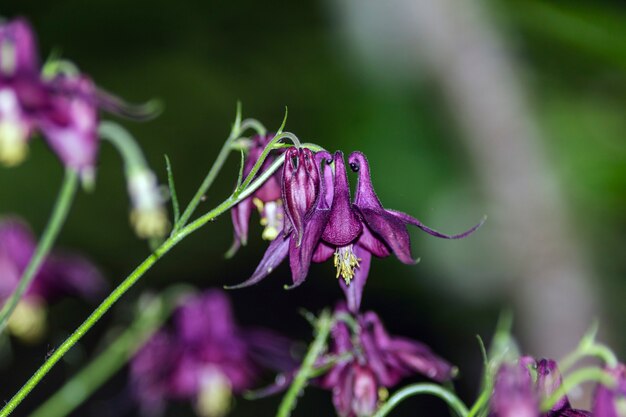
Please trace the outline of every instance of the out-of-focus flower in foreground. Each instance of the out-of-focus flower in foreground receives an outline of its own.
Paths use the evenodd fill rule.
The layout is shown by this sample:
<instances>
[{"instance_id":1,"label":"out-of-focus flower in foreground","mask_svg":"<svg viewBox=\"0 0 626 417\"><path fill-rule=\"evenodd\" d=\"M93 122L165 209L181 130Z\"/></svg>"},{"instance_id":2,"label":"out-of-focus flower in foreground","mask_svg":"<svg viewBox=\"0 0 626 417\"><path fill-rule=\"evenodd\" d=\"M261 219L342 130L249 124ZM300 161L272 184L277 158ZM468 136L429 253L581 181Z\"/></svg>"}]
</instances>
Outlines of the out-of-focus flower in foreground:
<instances>
[{"instance_id":1,"label":"out-of-focus flower in foreground","mask_svg":"<svg viewBox=\"0 0 626 417\"><path fill-rule=\"evenodd\" d=\"M15 336L26 342L37 342L45 331L46 306L66 296L76 296L91 300L95 299L106 287L103 279L97 268L89 261L79 255L53 252L43 263L8 322L8 327ZM20 278L35 251L36 242L32 233L24 223L14 218L5 218L0 221L0 304L4 304L16 288Z\"/></svg>"},{"instance_id":2,"label":"out-of-focus flower in foreground","mask_svg":"<svg viewBox=\"0 0 626 417\"><path fill-rule=\"evenodd\" d=\"M597 386L594 397L593 412L593 416L598 417L622 417L626 416L626 366L623 364L619 364L615 367L606 369L607 373L615 379L615 387L610 388L601 384Z\"/></svg>"},{"instance_id":3,"label":"out-of-focus flower in foreground","mask_svg":"<svg viewBox=\"0 0 626 417\"><path fill-rule=\"evenodd\" d=\"M517 364L505 363L500 366L495 377L493 393L490 402L490 417L591 417L591 412L572 408L566 395L562 397L545 413L540 412L540 403L556 392L562 384L562 378L559 372L555 361L548 359L543 359L537 362L529 357L522 357ZM537 373L534 379L531 369Z\"/></svg>"},{"instance_id":4,"label":"out-of-focus flower in foreground","mask_svg":"<svg viewBox=\"0 0 626 417\"><path fill-rule=\"evenodd\" d=\"M161 330L140 350L131 363L131 376L134 392L144 412L152 416L163 411L167 400L183 400L192 401L198 415L204 417L217 417L225 415L229 411L233 394L238 394L252 387L265 367L286 370L294 366L289 354L290 342L268 330L258 329L242 329L235 323L229 300L222 291L213 290L188 298L175 314L173 329Z\"/></svg>"}]
</instances>

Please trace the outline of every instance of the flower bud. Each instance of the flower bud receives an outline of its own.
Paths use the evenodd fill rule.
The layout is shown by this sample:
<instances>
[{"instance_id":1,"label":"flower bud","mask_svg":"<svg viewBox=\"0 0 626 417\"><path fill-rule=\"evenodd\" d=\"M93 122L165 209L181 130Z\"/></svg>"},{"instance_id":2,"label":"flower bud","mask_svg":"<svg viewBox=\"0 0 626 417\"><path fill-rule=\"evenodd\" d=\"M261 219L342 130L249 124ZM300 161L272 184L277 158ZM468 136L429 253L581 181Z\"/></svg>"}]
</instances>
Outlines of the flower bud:
<instances>
[{"instance_id":1,"label":"flower bud","mask_svg":"<svg viewBox=\"0 0 626 417\"><path fill-rule=\"evenodd\" d=\"M294 147L287 150L285 154L285 162L283 170L282 189L285 208L285 213L295 230L298 238L297 245L300 245L304 228L304 219L311 214L317 203L320 195L320 179L319 168L316 163L312 151L308 149Z\"/></svg>"},{"instance_id":2,"label":"flower bud","mask_svg":"<svg viewBox=\"0 0 626 417\"><path fill-rule=\"evenodd\" d=\"M163 198L159 189L156 177L153 172L147 169L138 169L130 174L128 178L128 190L132 207L130 217L130 221L134 228L137 235L142 238L164 237L169 229L169 224L166 211L163 205Z\"/></svg>"}]
</instances>

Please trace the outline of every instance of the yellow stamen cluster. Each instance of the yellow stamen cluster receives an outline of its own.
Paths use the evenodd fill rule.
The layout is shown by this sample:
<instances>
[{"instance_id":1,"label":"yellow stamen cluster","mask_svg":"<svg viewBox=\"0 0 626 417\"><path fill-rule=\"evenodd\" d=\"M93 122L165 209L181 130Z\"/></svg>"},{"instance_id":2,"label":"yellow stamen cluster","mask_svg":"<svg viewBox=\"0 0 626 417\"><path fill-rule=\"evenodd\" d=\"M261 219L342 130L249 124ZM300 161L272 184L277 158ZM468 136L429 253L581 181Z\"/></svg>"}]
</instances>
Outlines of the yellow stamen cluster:
<instances>
[{"instance_id":1,"label":"yellow stamen cluster","mask_svg":"<svg viewBox=\"0 0 626 417\"><path fill-rule=\"evenodd\" d=\"M38 343L44 335L46 330L46 307L44 301L37 299L31 298L29 299L20 301L17 305L15 310L8 321L8 325L9 331L23 342L33 344Z\"/></svg>"},{"instance_id":2,"label":"yellow stamen cluster","mask_svg":"<svg viewBox=\"0 0 626 417\"><path fill-rule=\"evenodd\" d=\"M359 263L362 259L357 258L353 251L353 245L337 248L334 255L334 265L337 269L336 278L342 277L347 285L349 285L355 274L355 269L360 267Z\"/></svg>"},{"instance_id":3,"label":"yellow stamen cluster","mask_svg":"<svg viewBox=\"0 0 626 417\"><path fill-rule=\"evenodd\" d=\"M253 198L253 203L256 207L261 217L260 222L261 226L265 226L261 237L265 240L272 241L277 237L282 229L283 216L281 208L282 204L281 200L264 203L263 201L257 198Z\"/></svg>"}]
</instances>

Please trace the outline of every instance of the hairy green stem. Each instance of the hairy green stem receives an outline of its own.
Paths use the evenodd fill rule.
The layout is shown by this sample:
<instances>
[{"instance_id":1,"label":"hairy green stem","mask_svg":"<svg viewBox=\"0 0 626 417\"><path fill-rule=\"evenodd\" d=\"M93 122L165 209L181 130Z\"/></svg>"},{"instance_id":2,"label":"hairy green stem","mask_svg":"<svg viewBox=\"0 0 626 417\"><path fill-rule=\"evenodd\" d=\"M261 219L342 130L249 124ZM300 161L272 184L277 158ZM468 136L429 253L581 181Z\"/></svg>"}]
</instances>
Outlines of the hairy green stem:
<instances>
[{"instance_id":1,"label":"hairy green stem","mask_svg":"<svg viewBox=\"0 0 626 417\"><path fill-rule=\"evenodd\" d=\"M146 342L170 315L176 306L180 297L190 292L187 287L176 286L167 290L162 294L152 297L138 312L138 316L130 326L110 344L106 348L101 354L86 366L60 389L35 410L29 417L63 417L69 414L82 403L96 390L122 367Z\"/></svg>"},{"instance_id":2,"label":"hairy green stem","mask_svg":"<svg viewBox=\"0 0 626 417\"><path fill-rule=\"evenodd\" d=\"M383 417L390 413L397 405L405 399L415 395L426 394L437 396L446 402L455 412L460 417L466 417L468 413L467 407L465 405L455 394L436 384L430 383L418 383L402 388L391 396L372 417Z\"/></svg>"},{"instance_id":3,"label":"hairy green stem","mask_svg":"<svg viewBox=\"0 0 626 417\"><path fill-rule=\"evenodd\" d=\"M187 236L222 214L248 196L261 186L265 180L275 172L280 166L283 159L279 159L266 171L251 183L249 187L236 197L232 195L219 205L199 218L173 234L166 240L126 278L102 302L90 315L46 360L43 364L0 411L0 417L7 417L28 395L54 366L97 322L156 262Z\"/></svg>"},{"instance_id":4,"label":"hairy green stem","mask_svg":"<svg viewBox=\"0 0 626 417\"><path fill-rule=\"evenodd\" d=\"M6 328L9 319L23 295L36 275L39 269L52 247L70 210L77 189L78 181L78 174L74 169L67 168L65 172L65 176L50 218L32 257L29 262L20 279L17 287L0 312L0 334Z\"/></svg>"},{"instance_id":5,"label":"hairy green stem","mask_svg":"<svg viewBox=\"0 0 626 417\"><path fill-rule=\"evenodd\" d=\"M317 322L317 334L308 351L302 363L300 368L288 390L284 396L279 407L276 417L289 417L296 404L297 399L309 380L315 374L315 364L317 359L323 352L326 346L327 339L331 330L333 319L328 311L323 311L320 316Z\"/></svg>"}]
</instances>

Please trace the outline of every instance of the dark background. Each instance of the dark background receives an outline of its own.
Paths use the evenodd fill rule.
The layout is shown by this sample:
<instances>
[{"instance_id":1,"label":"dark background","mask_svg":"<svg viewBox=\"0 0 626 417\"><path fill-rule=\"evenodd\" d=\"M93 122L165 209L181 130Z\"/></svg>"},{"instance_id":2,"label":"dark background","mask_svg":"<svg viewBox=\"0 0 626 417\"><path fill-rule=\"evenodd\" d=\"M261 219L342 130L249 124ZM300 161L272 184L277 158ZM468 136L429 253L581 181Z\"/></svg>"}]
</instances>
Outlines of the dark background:
<instances>
[{"instance_id":1,"label":"dark background","mask_svg":"<svg viewBox=\"0 0 626 417\"><path fill-rule=\"evenodd\" d=\"M5 2L0 10L5 17L26 16L36 29L43 58L56 47L105 88L133 102L159 97L166 105L160 118L145 124L122 122L137 138L161 181L166 181L163 153L172 159L180 201L186 203L210 167L233 121L237 99L243 103L244 117L256 117L271 130L279 126L286 105L290 108L287 128L302 139L348 153L359 148L369 156L375 186L384 206L410 213L443 232L457 232L474 223L483 214L482 189L451 112L426 71L410 82L396 83L376 76L355 52L353 43L344 35L332 1L321 2L193 1L21 1ZM624 321L626 201L626 28L623 24L626 13L622 2L567 2L555 7L536 1L494 2L486 3L512 54L545 140L544 149L565 196L570 217L594 267L594 279L605 314L617 330ZM423 340L462 369L457 388L468 402L477 390L481 359L475 334L490 337L501 309L509 304L506 293L490 283L508 279L505 267L490 268L499 261L479 235L460 241L441 241L412 230L413 253L423 261L413 268L394 259L374 260L362 305L381 314L391 332ZM13 415L24 416L103 345L104 335L114 326L127 322L129 309L141 293L184 281L205 289L243 281L253 270L264 248L254 216L250 242L233 261L222 258L231 243L231 220L225 215L185 240L145 276L53 371ZM108 144L102 145L95 193L80 192L59 240L59 246L78 249L99 263L113 288L149 253L146 243L135 238L128 224L128 202L120 159ZM331 264L314 265L306 283L292 292L282 291L290 272L283 266L258 286L230 293L241 324L272 327L301 340L310 338L310 328L297 312L301 306L316 312L342 298ZM16 169L0 169L0 212L20 214L40 233L45 224L62 177L62 167L40 139L33 140L28 161ZM12 340L12 355L0 367L0 398L8 399L44 360L47 351L61 342L94 307L77 300L65 300L50 309L49 334L43 343L31 347ZM73 415L92 416L135 415L126 392L125 370ZM309 388L293 416L333 415L329 392ZM211 209L229 194L236 176L237 156L232 156L199 211ZM272 416L280 398L255 401L238 400L233 415ZM420 403L441 411L437 401L412 399L397 409L395 415L413 415ZM618 331L611 338L618 352L624 345L624 336ZM182 405L176 416L193 415L190 408ZM486 274L490 279L471 281Z\"/></svg>"}]
</instances>

